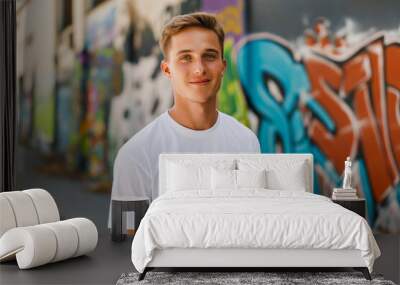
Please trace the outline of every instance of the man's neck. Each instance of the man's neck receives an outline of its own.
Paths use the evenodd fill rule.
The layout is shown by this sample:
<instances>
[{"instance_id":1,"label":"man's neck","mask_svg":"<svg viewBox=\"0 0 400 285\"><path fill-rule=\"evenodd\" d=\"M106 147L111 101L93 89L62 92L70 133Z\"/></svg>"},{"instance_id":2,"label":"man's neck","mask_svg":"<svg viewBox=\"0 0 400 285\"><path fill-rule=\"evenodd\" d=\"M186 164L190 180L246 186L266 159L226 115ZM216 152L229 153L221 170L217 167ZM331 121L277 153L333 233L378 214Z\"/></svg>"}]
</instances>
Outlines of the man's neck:
<instances>
[{"instance_id":1,"label":"man's neck","mask_svg":"<svg viewBox=\"0 0 400 285\"><path fill-rule=\"evenodd\" d=\"M185 106L180 106L174 103L174 106L168 111L173 120L179 124L187 128L194 130L205 130L211 128L216 122L218 118L218 113L216 109L216 104L192 104Z\"/></svg>"}]
</instances>

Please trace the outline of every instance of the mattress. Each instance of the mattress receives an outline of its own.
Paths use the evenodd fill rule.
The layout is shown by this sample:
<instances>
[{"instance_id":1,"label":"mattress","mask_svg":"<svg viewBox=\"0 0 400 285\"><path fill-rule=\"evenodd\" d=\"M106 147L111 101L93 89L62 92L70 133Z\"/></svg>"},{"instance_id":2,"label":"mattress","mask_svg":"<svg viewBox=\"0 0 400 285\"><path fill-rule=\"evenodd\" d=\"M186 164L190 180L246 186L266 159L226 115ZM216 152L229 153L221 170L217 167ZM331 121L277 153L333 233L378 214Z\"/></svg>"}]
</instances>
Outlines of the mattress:
<instances>
[{"instance_id":1,"label":"mattress","mask_svg":"<svg viewBox=\"0 0 400 285\"><path fill-rule=\"evenodd\" d=\"M132 244L132 261L137 271L142 272L153 258L155 250L176 248L183 249L241 249L308 249L359 250L368 269L372 272L374 260L380 255L380 251L372 234L370 227L364 218L332 202L329 198L308 192L258 189L242 189L238 191L231 191L227 189L219 192L195 190L168 192L154 200L139 227Z\"/></svg>"}]
</instances>

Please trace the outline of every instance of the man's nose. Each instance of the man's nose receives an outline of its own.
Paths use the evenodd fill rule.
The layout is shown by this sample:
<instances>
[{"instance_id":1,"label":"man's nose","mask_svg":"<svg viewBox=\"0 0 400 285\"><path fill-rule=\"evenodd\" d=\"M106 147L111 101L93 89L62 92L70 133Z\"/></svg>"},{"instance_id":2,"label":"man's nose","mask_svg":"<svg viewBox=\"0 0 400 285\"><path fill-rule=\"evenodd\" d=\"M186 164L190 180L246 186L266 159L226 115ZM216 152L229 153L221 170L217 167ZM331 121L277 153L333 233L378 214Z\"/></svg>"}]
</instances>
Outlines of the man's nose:
<instances>
[{"instance_id":1,"label":"man's nose","mask_svg":"<svg viewBox=\"0 0 400 285\"><path fill-rule=\"evenodd\" d=\"M196 61L193 68L194 68L193 70L195 74L204 74L205 72L205 68L203 63L200 59L199 61Z\"/></svg>"}]
</instances>

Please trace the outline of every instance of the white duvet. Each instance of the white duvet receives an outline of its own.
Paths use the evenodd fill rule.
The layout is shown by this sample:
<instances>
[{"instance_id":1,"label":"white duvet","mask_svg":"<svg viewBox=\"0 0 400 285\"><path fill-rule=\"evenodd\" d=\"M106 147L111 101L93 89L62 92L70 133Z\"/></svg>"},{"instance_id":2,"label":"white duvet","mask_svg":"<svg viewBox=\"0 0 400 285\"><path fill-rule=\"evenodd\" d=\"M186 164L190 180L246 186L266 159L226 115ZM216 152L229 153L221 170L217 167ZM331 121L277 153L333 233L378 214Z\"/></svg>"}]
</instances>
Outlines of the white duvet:
<instances>
[{"instance_id":1,"label":"white duvet","mask_svg":"<svg viewBox=\"0 0 400 285\"><path fill-rule=\"evenodd\" d=\"M380 256L380 252L369 226L365 219L354 213L334 203L324 196L298 191L285 191L258 189L239 190L241 191L220 191L216 192L198 191L191 191L169 192L154 200L145 216L141 222L132 244L132 261L136 269L141 273L152 258L155 249L176 248L266 248L339 249L359 249L370 273L375 259Z\"/></svg>"}]
</instances>

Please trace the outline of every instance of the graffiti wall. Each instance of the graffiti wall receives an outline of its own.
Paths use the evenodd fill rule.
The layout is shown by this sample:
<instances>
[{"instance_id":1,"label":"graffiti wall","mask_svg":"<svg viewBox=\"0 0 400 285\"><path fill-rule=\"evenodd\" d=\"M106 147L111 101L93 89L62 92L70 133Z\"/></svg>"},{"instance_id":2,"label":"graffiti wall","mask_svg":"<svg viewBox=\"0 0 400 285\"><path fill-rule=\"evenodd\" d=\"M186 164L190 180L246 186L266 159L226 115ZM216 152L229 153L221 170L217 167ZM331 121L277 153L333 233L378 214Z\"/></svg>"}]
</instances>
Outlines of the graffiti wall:
<instances>
[{"instance_id":1,"label":"graffiti wall","mask_svg":"<svg viewBox=\"0 0 400 285\"><path fill-rule=\"evenodd\" d=\"M161 26L175 15L197 11L215 12L226 33L224 51L227 67L218 97L218 108L253 129L258 135L263 152L313 153L315 162L314 188L316 193L330 196L333 188L341 185L345 159L349 155L354 162L352 179L360 197L365 197L367 203L368 221L376 230L400 233L400 31L388 20L391 29L376 29L371 22L363 22L364 30L353 30L336 25L330 32L329 20L318 17L318 13L310 7L288 12L290 16L278 16L279 4L272 13L265 1L226 0L220 1L204 0L110 0L87 12L85 19L85 44L82 50L75 52L62 40L58 40L56 62L57 71L54 97L46 95L43 103L38 91L43 84L43 77L32 75L39 65L31 64L25 75L20 78L22 99L20 103L21 138L40 141L65 156L68 168L100 180L111 181L114 157L119 148L131 137L172 105L173 95L168 80L161 74L159 66L162 57L158 44ZM70 27L57 38L72 38ZM25 40L36 40L37 35L32 32ZM305 10L315 16L304 20ZM298 19L302 19L304 29L299 31ZM345 22L356 24L357 19ZM30 61L38 57L30 56ZM249 15L257 20L248 19Z\"/></svg>"},{"instance_id":2,"label":"graffiti wall","mask_svg":"<svg viewBox=\"0 0 400 285\"><path fill-rule=\"evenodd\" d=\"M400 117L400 33L396 39L392 33L380 32L366 37L352 44L346 41L346 35L329 34L326 20L318 19L312 29L305 32L302 44L294 46L286 40L275 35L267 33L249 34L237 44L237 66L241 84L251 107L256 113L259 120L258 135L263 152L313 152L315 163L315 191L329 196L333 188L341 185L345 159L349 155L354 162L354 180L359 196L366 197L369 223L377 229L384 231L400 231L400 185L399 181Z\"/></svg>"},{"instance_id":3,"label":"graffiti wall","mask_svg":"<svg viewBox=\"0 0 400 285\"><path fill-rule=\"evenodd\" d=\"M45 0L40 3L33 1L28 1L23 10L19 10L17 17L17 38L18 42L17 55L17 73L18 107L20 114L18 121L20 140L30 144L43 152L50 153L54 135L54 96L55 74L55 65L54 61L55 53L55 16L53 12L55 9L55 2L50 0Z\"/></svg>"}]
</instances>

